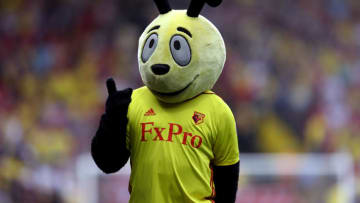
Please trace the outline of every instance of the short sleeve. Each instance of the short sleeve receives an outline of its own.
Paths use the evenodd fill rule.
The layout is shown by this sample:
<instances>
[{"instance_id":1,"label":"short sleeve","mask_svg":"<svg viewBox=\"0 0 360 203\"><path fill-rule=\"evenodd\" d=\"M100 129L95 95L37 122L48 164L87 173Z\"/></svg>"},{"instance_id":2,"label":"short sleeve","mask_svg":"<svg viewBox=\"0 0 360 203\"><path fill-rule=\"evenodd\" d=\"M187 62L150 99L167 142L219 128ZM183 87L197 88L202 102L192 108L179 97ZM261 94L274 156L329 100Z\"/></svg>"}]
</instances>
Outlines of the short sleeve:
<instances>
[{"instance_id":1,"label":"short sleeve","mask_svg":"<svg viewBox=\"0 0 360 203\"><path fill-rule=\"evenodd\" d=\"M126 146L127 150L131 152L131 143L130 136L133 132L133 126L132 128L134 121L135 123L134 118L136 121L136 114L135 110L139 108L136 108L136 96L138 92L138 89L137 89L133 91L131 101L128 107L128 111L127 115L128 121L126 128Z\"/></svg>"},{"instance_id":2,"label":"short sleeve","mask_svg":"<svg viewBox=\"0 0 360 203\"><path fill-rule=\"evenodd\" d=\"M222 166L233 165L239 161L239 156L238 139L236 131L236 126L234 117L229 107L224 103L223 111L217 116L217 130L213 148L214 156L214 165L218 166Z\"/></svg>"}]
</instances>

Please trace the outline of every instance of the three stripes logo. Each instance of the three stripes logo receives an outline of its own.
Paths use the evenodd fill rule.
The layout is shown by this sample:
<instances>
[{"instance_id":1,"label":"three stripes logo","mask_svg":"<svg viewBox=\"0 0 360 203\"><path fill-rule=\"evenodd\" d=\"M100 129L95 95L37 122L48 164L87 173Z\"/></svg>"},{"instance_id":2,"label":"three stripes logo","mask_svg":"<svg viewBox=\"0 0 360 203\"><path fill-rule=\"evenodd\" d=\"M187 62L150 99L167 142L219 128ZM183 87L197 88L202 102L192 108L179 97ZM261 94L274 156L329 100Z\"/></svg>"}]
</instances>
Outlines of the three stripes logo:
<instances>
[{"instance_id":1,"label":"three stripes logo","mask_svg":"<svg viewBox=\"0 0 360 203\"><path fill-rule=\"evenodd\" d=\"M156 114L152 108L151 108L143 115L146 116L152 116L156 115Z\"/></svg>"}]
</instances>

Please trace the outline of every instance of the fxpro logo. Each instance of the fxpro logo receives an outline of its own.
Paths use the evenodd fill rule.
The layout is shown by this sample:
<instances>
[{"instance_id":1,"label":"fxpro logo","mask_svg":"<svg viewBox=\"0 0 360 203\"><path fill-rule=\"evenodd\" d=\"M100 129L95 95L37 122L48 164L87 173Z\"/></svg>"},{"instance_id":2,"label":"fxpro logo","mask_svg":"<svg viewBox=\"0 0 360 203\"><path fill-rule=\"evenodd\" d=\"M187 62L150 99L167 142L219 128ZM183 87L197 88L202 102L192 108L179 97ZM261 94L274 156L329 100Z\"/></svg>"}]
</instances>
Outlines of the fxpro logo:
<instances>
[{"instance_id":1,"label":"fxpro logo","mask_svg":"<svg viewBox=\"0 0 360 203\"><path fill-rule=\"evenodd\" d=\"M170 123L168 124L168 128L154 127L154 122L147 122L145 123L140 123L142 131L141 136L141 142L147 142L148 140L155 141L160 141L173 142L173 136L182 136L182 142L180 142L184 145L190 146L194 148L198 148L201 146L202 142L202 138L198 135L193 135L193 133L183 131L183 127L179 124L174 123Z\"/></svg>"}]
</instances>

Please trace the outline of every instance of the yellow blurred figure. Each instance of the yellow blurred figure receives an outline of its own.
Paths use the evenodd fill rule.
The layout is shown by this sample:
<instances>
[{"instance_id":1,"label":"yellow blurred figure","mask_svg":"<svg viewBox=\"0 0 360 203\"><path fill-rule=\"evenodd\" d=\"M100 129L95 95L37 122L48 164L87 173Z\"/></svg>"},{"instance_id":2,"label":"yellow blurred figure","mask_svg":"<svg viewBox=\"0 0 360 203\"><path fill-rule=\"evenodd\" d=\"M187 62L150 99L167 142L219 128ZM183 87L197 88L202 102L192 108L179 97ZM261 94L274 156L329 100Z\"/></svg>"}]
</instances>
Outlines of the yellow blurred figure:
<instances>
[{"instance_id":1,"label":"yellow blurred figure","mask_svg":"<svg viewBox=\"0 0 360 203\"><path fill-rule=\"evenodd\" d=\"M258 145L260 150L264 152L269 152L280 153L278 152L293 153L300 152L301 148L299 143L296 139L292 131L278 118L273 114L271 114L264 119L259 126L259 141Z\"/></svg>"}]
</instances>

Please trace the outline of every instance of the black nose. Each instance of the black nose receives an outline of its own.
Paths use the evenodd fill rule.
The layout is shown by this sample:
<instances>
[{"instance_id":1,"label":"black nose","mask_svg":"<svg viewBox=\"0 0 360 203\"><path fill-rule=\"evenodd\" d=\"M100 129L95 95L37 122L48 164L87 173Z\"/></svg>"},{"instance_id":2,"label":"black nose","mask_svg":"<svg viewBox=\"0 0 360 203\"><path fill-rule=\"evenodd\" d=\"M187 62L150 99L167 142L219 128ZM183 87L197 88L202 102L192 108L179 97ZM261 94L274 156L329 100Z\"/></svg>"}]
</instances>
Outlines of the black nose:
<instances>
[{"instance_id":1,"label":"black nose","mask_svg":"<svg viewBox=\"0 0 360 203\"><path fill-rule=\"evenodd\" d=\"M155 64L151 66L152 72L157 75L163 75L169 72L170 68L169 65L165 64Z\"/></svg>"}]
</instances>

